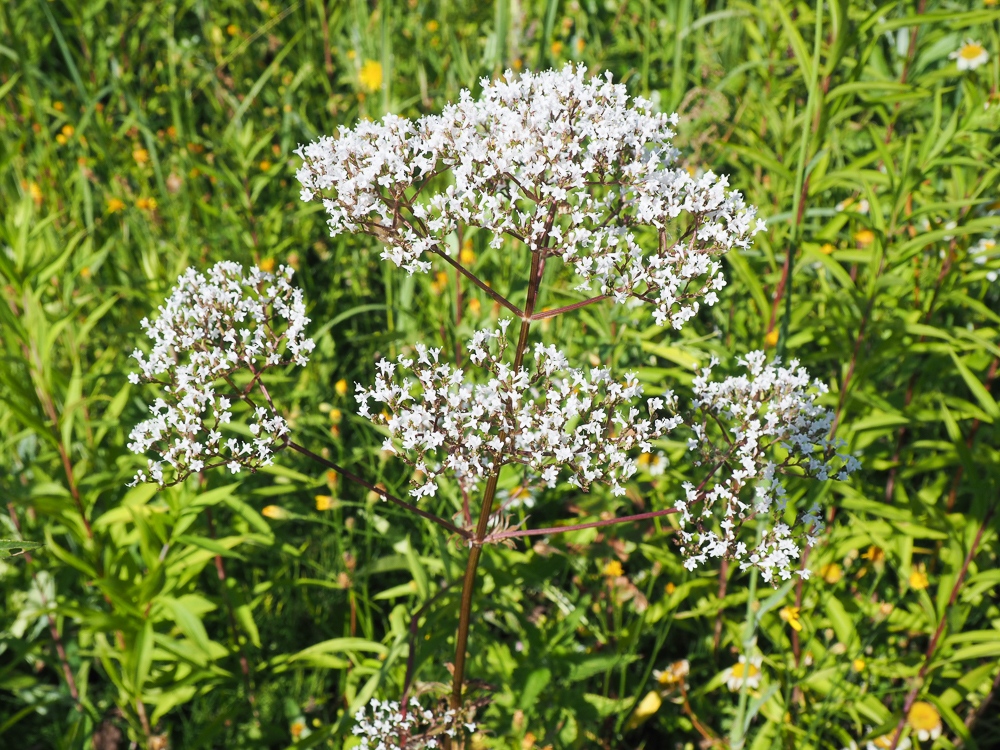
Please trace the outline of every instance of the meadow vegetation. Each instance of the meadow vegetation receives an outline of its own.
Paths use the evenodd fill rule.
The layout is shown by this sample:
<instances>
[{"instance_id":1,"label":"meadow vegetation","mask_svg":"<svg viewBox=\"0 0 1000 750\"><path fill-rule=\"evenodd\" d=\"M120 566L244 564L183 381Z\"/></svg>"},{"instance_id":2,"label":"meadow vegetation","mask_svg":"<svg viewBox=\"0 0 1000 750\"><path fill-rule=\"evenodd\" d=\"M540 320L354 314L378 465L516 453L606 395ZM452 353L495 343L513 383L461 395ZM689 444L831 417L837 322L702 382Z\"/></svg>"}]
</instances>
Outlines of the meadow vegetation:
<instances>
[{"instance_id":1,"label":"meadow vegetation","mask_svg":"<svg viewBox=\"0 0 1000 750\"><path fill-rule=\"evenodd\" d=\"M0 4L0 537L0 745L65 750L356 747L355 714L372 700L415 695L426 705L449 693L467 549L438 525L380 500L386 492L407 498L414 471L382 447L386 434L359 415L354 385L373 386L376 359L412 354L416 343L454 348L504 313L492 295L442 266L409 276L381 258L379 240L356 232L330 236L322 204L300 200L298 146L389 112L416 119L483 87L482 78L582 63L679 117L674 142L690 175L722 174L767 224L748 247L721 256L728 284L679 331L627 306L592 305L538 323L539 340L560 342L577 366L633 370L649 395L669 387L689 401L700 370L718 356L727 375L750 350L801 362L831 389L819 398L861 469L844 481L789 481L789 518L818 502L827 527L797 564L812 575L768 582L728 561L689 570L678 548L675 514L485 547L465 671L478 727L470 748L988 748L1000 745L1000 617L997 504L1000 500L1000 247L1000 10L993 0L892 2L505 0L494 2L293 2L68 3L18 0ZM207 471L169 488L128 483L147 464L128 449L129 433L146 415L152 392L129 380L143 328L188 267L204 271L223 260L272 272L287 264L306 305L314 347L306 368L275 368L267 383L302 446L371 482L368 490L290 450L253 472ZM638 457L639 470L618 496L605 487L555 493L502 483L497 494L531 527L579 526L671 507L694 472L687 442L667 435ZM497 289L526 294L529 263L480 233L454 239L454 255ZM444 519L461 510L460 494L444 492L419 504ZM541 305L568 305L581 298L549 294L543 283Z\"/></svg>"}]
</instances>

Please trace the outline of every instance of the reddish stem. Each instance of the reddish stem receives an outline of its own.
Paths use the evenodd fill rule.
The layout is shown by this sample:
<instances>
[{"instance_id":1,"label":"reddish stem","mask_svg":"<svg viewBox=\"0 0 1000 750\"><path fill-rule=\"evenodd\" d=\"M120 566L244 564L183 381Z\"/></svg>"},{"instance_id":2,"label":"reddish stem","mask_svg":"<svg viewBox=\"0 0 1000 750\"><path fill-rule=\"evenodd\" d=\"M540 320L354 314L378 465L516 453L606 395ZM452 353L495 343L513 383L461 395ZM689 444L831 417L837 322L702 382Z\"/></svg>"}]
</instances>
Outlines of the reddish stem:
<instances>
[{"instance_id":1,"label":"reddish stem","mask_svg":"<svg viewBox=\"0 0 1000 750\"><path fill-rule=\"evenodd\" d=\"M640 521L664 516L678 512L675 508L660 510L623 517L566 526L551 527L536 529L514 529L490 535L483 540L485 542L494 542L509 538L544 535L556 533L561 533L591 528L604 527L623 523Z\"/></svg>"}]
</instances>

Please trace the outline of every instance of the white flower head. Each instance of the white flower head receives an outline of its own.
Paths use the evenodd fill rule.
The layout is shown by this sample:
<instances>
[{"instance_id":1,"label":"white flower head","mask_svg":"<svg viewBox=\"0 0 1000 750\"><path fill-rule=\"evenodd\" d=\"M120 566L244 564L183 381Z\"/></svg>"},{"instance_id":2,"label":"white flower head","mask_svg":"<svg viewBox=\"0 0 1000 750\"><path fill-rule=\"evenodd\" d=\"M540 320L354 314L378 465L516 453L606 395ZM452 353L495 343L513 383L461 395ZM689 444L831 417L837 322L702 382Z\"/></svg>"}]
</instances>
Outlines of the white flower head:
<instances>
[{"instance_id":1,"label":"white flower head","mask_svg":"<svg viewBox=\"0 0 1000 750\"><path fill-rule=\"evenodd\" d=\"M440 114L411 121L389 114L380 123L365 122L297 149L304 163L298 173L304 200L321 199L328 214L330 233L365 232L385 243L382 257L411 272L430 270L427 253L444 253L448 237L461 226L487 231L494 248L513 238L536 253L558 257L574 268L586 288L595 287L620 303L637 299L651 303L656 324L678 327L697 313L700 303L713 304L725 282L718 256L729 250L748 248L753 234L763 226L738 192L728 190L727 179L708 172L695 176L677 165L678 153L672 143L677 116L656 113L647 100L629 97L624 85L612 83L611 74L587 79L585 67L568 65L559 71L508 73L501 80L482 80L483 91L477 100L466 90Z\"/></svg>"},{"instance_id":2,"label":"white flower head","mask_svg":"<svg viewBox=\"0 0 1000 750\"><path fill-rule=\"evenodd\" d=\"M748 689L755 690L760 686L762 675L762 656L754 655L748 660L745 655L740 655L737 664L726 669L723 673L727 687L734 692L740 691L745 681Z\"/></svg>"},{"instance_id":3,"label":"white flower head","mask_svg":"<svg viewBox=\"0 0 1000 750\"><path fill-rule=\"evenodd\" d=\"M966 39L962 45L956 50L949 54L949 58L956 61L957 67L959 71L974 70L989 61L989 55L986 49L980 42Z\"/></svg>"},{"instance_id":4,"label":"white flower head","mask_svg":"<svg viewBox=\"0 0 1000 750\"><path fill-rule=\"evenodd\" d=\"M969 249L969 254L974 263L981 265L991 264L998 259L997 246L997 242L995 238L989 237L984 237ZM998 277L998 271L991 267L986 273L986 279L992 283L996 281Z\"/></svg>"},{"instance_id":5,"label":"white flower head","mask_svg":"<svg viewBox=\"0 0 1000 750\"><path fill-rule=\"evenodd\" d=\"M478 726L472 721L475 711L475 706L458 711L446 708L441 703L430 709L424 708L412 697L404 708L397 701L383 701L373 698L368 705L358 710L352 732L360 741L357 747L361 750L428 750L443 747L443 736L454 738L463 732L474 733Z\"/></svg>"},{"instance_id":6,"label":"white flower head","mask_svg":"<svg viewBox=\"0 0 1000 750\"><path fill-rule=\"evenodd\" d=\"M889 732L889 733L881 735L867 741L865 746L865 750L885 750L892 747L892 742L896 732ZM903 737L896 745L896 750L910 750L911 746L911 740L907 737Z\"/></svg>"},{"instance_id":7,"label":"white flower head","mask_svg":"<svg viewBox=\"0 0 1000 750\"><path fill-rule=\"evenodd\" d=\"M241 265L225 261L212 267L206 275L189 268L181 277L152 323L147 318L140 322L152 342L148 354L136 349L132 356L139 362L139 373L130 374L129 381L159 383L162 395L148 408L152 416L131 430L129 448L136 453L156 452L160 459L148 461L148 473L139 471L132 484L151 480L161 485L176 483L191 474L224 465L235 474L244 466L252 470L271 463L274 450L280 446L287 433L287 422L275 412L260 377L267 369L288 364L304 365L315 344L304 335L308 322L301 292L290 285L291 269L283 266L276 275L253 268L245 275ZM243 401L249 406L245 426L247 434L233 430L233 403ZM255 403L251 395L255 388L262 394Z\"/></svg>"},{"instance_id":8,"label":"white flower head","mask_svg":"<svg viewBox=\"0 0 1000 750\"><path fill-rule=\"evenodd\" d=\"M505 359L508 346L503 320L498 329L477 331L467 345L468 356L482 377L468 378L466 372L440 360L441 350L416 345L417 359L400 356L397 363L379 361L375 385L370 389L356 387L361 415L387 427L390 435L383 446L423 472L422 484L410 491L415 498L436 495L440 476L450 473L466 491L473 491L483 479L497 473L504 463L521 464L526 471L526 482L554 487L565 470L569 483L587 490L595 480L609 484L615 494L625 494L623 483L638 471L636 462L628 453L635 449L649 452L652 442L680 425L680 417L664 415L663 410L674 406L672 394L647 400L645 411L634 404L643 393L635 374L627 374L623 382L613 380L608 369L594 368L588 372L570 367L567 358L553 346L535 344L533 368L514 369ZM372 413L371 401L385 405L387 412Z\"/></svg>"},{"instance_id":9,"label":"white flower head","mask_svg":"<svg viewBox=\"0 0 1000 750\"><path fill-rule=\"evenodd\" d=\"M801 550L793 528L783 521L787 495L780 476L793 466L796 473L820 479L847 479L861 464L853 455L836 453L841 443L829 437L834 413L818 404L816 399L827 390L824 384L810 379L808 372L794 359L784 368L778 360L767 364L764 353L756 350L737 360L748 370L746 375L732 376L718 382L709 380L716 360L693 380L694 406L702 413L702 421L693 425L688 447L699 454L696 463L712 467L710 477L698 488L685 483L686 498L678 501L681 549L690 570L714 556L737 560L743 569L757 567L766 582L791 577ZM796 519L808 545L815 544L823 525L818 505ZM748 519L768 520L773 520L757 547L751 548L739 539L742 527ZM796 571L805 578L809 571Z\"/></svg>"}]
</instances>

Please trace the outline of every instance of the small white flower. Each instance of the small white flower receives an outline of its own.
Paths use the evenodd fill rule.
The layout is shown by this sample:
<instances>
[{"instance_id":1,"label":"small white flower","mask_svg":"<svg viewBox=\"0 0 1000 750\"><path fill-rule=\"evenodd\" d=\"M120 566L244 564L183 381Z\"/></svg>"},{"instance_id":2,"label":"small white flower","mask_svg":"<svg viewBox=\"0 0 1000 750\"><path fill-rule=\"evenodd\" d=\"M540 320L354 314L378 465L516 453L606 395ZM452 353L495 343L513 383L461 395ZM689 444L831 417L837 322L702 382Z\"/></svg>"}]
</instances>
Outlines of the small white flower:
<instances>
[{"instance_id":1,"label":"small white flower","mask_svg":"<svg viewBox=\"0 0 1000 750\"><path fill-rule=\"evenodd\" d=\"M727 177L681 168L672 141L678 116L656 113L647 100L629 97L624 84L613 84L610 73L587 79L585 67L569 65L558 71L508 73L500 80L483 79L478 100L467 90L441 113L411 121L389 114L379 123L366 121L297 149L304 164L297 174L303 200L321 199L328 215L331 235L364 231L386 244L381 257L412 273L430 270L427 254L444 253L450 235L461 225L485 230L494 249L510 238L547 257L556 255L577 272L584 288L593 288L621 303L639 299L652 304L655 323L679 328L698 312L700 301L712 305L725 282L718 257L727 251L745 249L763 225L739 192L729 190ZM448 173L449 182L435 181L423 189L430 177Z\"/></svg>"},{"instance_id":2,"label":"small white flower","mask_svg":"<svg viewBox=\"0 0 1000 750\"><path fill-rule=\"evenodd\" d=\"M698 454L697 463L715 467L712 480L697 490L692 483L685 483L686 497L677 501L681 551L688 559L685 566L691 569L711 558L723 557L738 561L742 569L757 567L766 582L802 574L795 563L801 552L792 527L783 521L787 495L780 476L790 467L822 481L833 478L843 479L861 467L856 457L835 452L842 444L829 437L834 414L815 402L827 389L823 383L811 379L807 371L794 359L784 368L778 360L768 364L762 351L754 351L739 359L748 373L716 382L709 380L714 364L702 369L693 382L694 406L704 414L702 421L693 425L687 447ZM774 521L757 546L749 549L738 537L745 520L766 518L769 514ZM807 544L812 544L823 526L820 509L815 506L795 520Z\"/></svg>"},{"instance_id":3,"label":"small white flower","mask_svg":"<svg viewBox=\"0 0 1000 750\"><path fill-rule=\"evenodd\" d=\"M726 669L723 674L728 688L734 692L740 691L745 681L748 689L756 689L760 686L762 674L761 667L763 658L759 655L755 655L748 661L745 655L740 655L738 663Z\"/></svg>"},{"instance_id":4,"label":"small white flower","mask_svg":"<svg viewBox=\"0 0 1000 750\"><path fill-rule=\"evenodd\" d=\"M398 357L398 371L380 365L373 389L358 388L359 413L388 428L391 437L385 447L424 472L423 481L409 493L417 499L437 493L437 478L450 473L468 493L474 490L483 479L498 472L502 464L518 464L526 470L525 488L540 481L552 488L564 472L569 483L586 491L594 481L608 484L616 495L624 494L624 482L637 472L637 462L628 454L635 449L649 451L652 442L676 428L682 419L659 410L676 405L671 393L653 402L661 409L641 410L636 404L643 392L635 374L627 374L621 383L612 379L607 369L595 368L588 372L570 367L564 354L551 345L535 344L533 368L514 370L504 357L509 346L502 325L498 329L477 331L467 345L470 360L478 367L479 378L440 361L441 350L416 345L417 358ZM373 412L370 401L385 405L389 416Z\"/></svg>"},{"instance_id":5,"label":"small white flower","mask_svg":"<svg viewBox=\"0 0 1000 750\"><path fill-rule=\"evenodd\" d=\"M178 482L191 473L225 465L234 474L243 466L252 470L271 463L273 451L281 445L288 431L286 421L270 409L270 400L260 383L260 374L274 366L291 364L304 365L315 344L304 335L308 321L301 292L290 285L291 269L284 267L275 275L253 268L245 275L241 265L225 261L211 268L206 275L189 268L180 278L153 323L145 318L141 323L152 343L147 355L137 348L132 355L138 362L140 373L130 373L129 382L152 381L162 384L162 394L148 409L153 416L132 428L129 447L134 453L156 452L170 469L168 476L158 466L149 476L161 486ZM253 406L247 424L253 441L223 440L219 428L233 421L232 400L218 391L223 390ZM254 403L251 394L242 389L246 381L255 384L261 391L257 397L269 406ZM135 481L146 481L144 473L138 474Z\"/></svg>"},{"instance_id":6,"label":"small white flower","mask_svg":"<svg viewBox=\"0 0 1000 750\"><path fill-rule=\"evenodd\" d=\"M960 48L950 54L949 59L956 60L958 71L974 70L989 61L989 54L983 45L979 42L966 39Z\"/></svg>"},{"instance_id":7,"label":"small white flower","mask_svg":"<svg viewBox=\"0 0 1000 750\"><path fill-rule=\"evenodd\" d=\"M463 710L459 712L437 705L430 709L424 709L416 699L411 698L405 709L396 701L383 701L373 698L366 707L359 709L354 718L355 722L352 732L360 741L357 747L361 750L423 750L440 747L435 735L443 733L454 738L463 728L470 734L476 732L477 726L471 719L472 711Z\"/></svg>"}]
</instances>

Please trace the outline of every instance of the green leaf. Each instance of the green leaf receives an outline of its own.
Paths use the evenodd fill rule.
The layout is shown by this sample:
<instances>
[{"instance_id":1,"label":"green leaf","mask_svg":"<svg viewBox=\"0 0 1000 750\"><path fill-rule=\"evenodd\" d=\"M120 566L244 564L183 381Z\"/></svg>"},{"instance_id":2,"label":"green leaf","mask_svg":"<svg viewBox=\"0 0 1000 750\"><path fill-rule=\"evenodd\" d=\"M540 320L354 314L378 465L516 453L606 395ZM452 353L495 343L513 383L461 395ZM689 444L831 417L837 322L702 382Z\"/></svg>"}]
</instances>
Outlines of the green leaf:
<instances>
[{"instance_id":1,"label":"green leaf","mask_svg":"<svg viewBox=\"0 0 1000 750\"><path fill-rule=\"evenodd\" d=\"M23 554L29 551L45 547L43 543L23 540L16 540L0 539L0 559L7 558Z\"/></svg>"}]
</instances>

